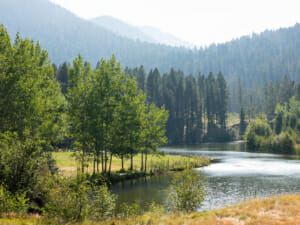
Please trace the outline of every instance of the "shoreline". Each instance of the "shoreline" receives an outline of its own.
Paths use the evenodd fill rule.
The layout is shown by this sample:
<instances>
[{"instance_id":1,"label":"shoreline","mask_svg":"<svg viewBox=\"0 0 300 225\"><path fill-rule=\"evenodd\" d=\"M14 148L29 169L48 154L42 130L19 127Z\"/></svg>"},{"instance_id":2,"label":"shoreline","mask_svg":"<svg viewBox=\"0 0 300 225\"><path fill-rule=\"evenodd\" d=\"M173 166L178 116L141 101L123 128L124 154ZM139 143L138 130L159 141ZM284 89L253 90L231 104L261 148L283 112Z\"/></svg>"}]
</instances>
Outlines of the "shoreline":
<instances>
[{"instance_id":1,"label":"shoreline","mask_svg":"<svg viewBox=\"0 0 300 225\"><path fill-rule=\"evenodd\" d=\"M300 194L289 194L276 197L272 197L260 199L259 197L236 205L214 210L201 212L196 212L188 214L182 213L173 213L169 214L164 212L147 212L142 215L133 216L125 219L115 218L104 221L85 221L75 224L80 225L109 225L113 224L117 225L128 224L135 225L140 224L157 225L155 224L168 225L179 225L183 224L190 225L194 225L198 224L205 225L222 224L226 225L231 224L237 225L250 224L257 224L272 225L276 224L281 225L291 225L300 224ZM22 224L27 225L44 224L50 221L43 221L43 216L35 215L26 215L23 217L16 217L16 215L12 215L9 217L0 217L0 225L4 225L8 224L13 225Z\"/></svg>"},{"instance_id":2,"label":"shoreline","mask_svg":"<svg viewBox=\"0 0 300 225\"><path fill-rule=\"evenodd\" d=\"M133 160L135 166L133 170L130 170L129 167L130 160L125 160L123 170L121 167L121 161L118 157L114 157L113 162L112 169L110 173L103 173L100 171L94 174L91 170L91 165L89 166L89 170L85 171L87 178L99 184L103 183L112 184L128 180L137 179L143 177L155 176L166 173L176 171L182 171L189 168L199 168L207 166L213 162L213 159L211 159L206 156L180 155L170 154L163 154L161 155L149 155L148 158L147 169L143 168L141 171L140 164L141 160L140 155L136 155ZM56 152L53 154L56 161L59 172L62 176L69 177L75 177L77 173L76 162L72 156L73 152Z\"/></svg>"}]
</instances>

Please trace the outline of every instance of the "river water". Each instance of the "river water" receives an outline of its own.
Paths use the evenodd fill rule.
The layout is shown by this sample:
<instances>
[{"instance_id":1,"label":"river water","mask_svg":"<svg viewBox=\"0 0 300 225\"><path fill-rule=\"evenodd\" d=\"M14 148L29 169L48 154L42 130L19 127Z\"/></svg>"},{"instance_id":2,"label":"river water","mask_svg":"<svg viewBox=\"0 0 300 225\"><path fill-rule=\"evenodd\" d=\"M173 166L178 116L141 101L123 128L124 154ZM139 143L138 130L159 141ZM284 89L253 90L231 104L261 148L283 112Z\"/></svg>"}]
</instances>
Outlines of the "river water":
<instances>
[{"instance_id":1,"label":"river water","mask_svg":"<svg viewBox=\"0 0 300 225\"><path fill-rule=\"evenodd\" d=\"M233 143L211 144L203 144L198 146L168 147L159 150L174 154L187 154L204 155L214 159L214 163L206 167L197 169L206 179L205 189L207 190L207 195L205 200L199 210L208 210L215 209L238 203L256 197L263 197L274 196L286 193L300 193L300 156L291 156L261 153L252 153L244 151L244 144L239 142L231 142ZM153 201L162 204L166 202L166 193L165 191L168 187L172 178L171 173L159 176L143 178L119 183L111 187L113 192L118 195L118 204L123 202L130 203L135 201L139 201L142 207L146 207Z\"/></svg>"}]
</instances>

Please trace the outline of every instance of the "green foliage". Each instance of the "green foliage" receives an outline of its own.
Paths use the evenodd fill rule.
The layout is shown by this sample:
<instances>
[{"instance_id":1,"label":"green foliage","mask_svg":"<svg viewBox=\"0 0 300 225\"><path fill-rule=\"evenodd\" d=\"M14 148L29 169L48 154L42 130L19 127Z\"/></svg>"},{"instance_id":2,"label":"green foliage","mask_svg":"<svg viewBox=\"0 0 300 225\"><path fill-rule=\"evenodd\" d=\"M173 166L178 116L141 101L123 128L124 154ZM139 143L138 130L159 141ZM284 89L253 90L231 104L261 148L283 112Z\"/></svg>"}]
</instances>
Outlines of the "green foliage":
<instances>
[{"instance_id":1,"label":"green foliage","mask_svg":"<svg viewBox=\"0 0 300 225\"><path fill-rule=\"evenodd\" d=\"M271 145L272 151L279 153L283 153L288 154L292 153L294 149L293 149L294 144L292 139L288 133L284 132L283 132L278 135L274 136L274 137L271 141Z\"/></svg>"},{"instance_id":2,"label":"green foliage","mask_svg":"<svg viewBox=\"0 0 300 225\"><path fill-rule=\"evenodd\" d=\"M138 201L135 202L131 204L130 205L126 203L122 203L120 206L120 213L117 215L122 218L134 217L142 214L143 211L142 210L140 206L140 202Z\"/></svg>"},{"instance_id":3,"label":"green foliage","mask_svg":"<svg viewBox=\"0 0 300 225\"><path fill-rule=\"evenodd\" d=\"M287 154L296 152L295 144L299 143L300 127L300 103L294 95L288 102L283 102L283 104L277 104L274 114L273 125L273 133L268 123L264 120L257 119L257 120L251 122L247 130L245 138L247 145L248 149L255 150L262 150L267 151L269 150L278 153L285 153ZM286 77L283 82L284 83L288 83ZM290 92L285 88L286 91L282 93ZM282 86L283 84L279 85Z\"/></svg>"},{"instance_id":4,"label":"green foliage","mask_svg":"<svg viewBox=\"0 0 300 225\"><path fill-rule=\"evenodd\" d=\"M47 219L53 220L59 223L65 223L69 222L82 221L87 218L95 220L101 220L106 219L112 217L115 208L115 204L116 196L109 191L106 186L94 186L90 184L84 176L77 176L76 180L69 179L65 178L60 178L56 180L53 180L52 184L49 185L49 189L48 200L46 204L43 208L43 213Z\"/></svg>"},{"instance_id":5,"label":"green foliage","mask_svg":"<svg viewBox=\"0 0 300 225\"><path fill-rule=\"evenodd\" d=\"M8 38L7 32L3 26L0 26L1 48L4 50L0 52L0 61L1 69L0 74L1 78L0 91L1 95L0 106L0 116L1 126L0 131L4 132L7 131L18 132L18 136L22 136L25 130L29 130L34 135L39 135L40 138L48 143L52 142L58 138L64 127L62 113L64 109L65 100L60 91L59 85L53 74L53 70L48 59L48 53L44 50L42 50L39 44L35 44L29 39L23 40L18 34L13 45L7 42Z\"/></svg>"},{"instance_id":6,"label":"green foliage","mask_svg":"<svg viewBox=\"0 0 300 225\"><path fill-rule=\"evenodd\" d=\"M270 145L270 141L272 138L272 131L270 126L267 122L267 121L261 119L257 119L253 121L252 121L247 128L244 138L245 138L247 148L250 150L258 150L263 149L266 151L269 149Z\"/></svg>"},{"instance_id":7,"label":"green foliage","mask_svg":"<svg viewBox=\"0 0 300 225\"><path fill-rule=\"evenodd\" d=\"M276 115L275 119L274 130L276 135L280 134L283 128L283 120L285 108L279 104L276 107L275 113Z\"/></svg>"},{"instance_id":8,"label":"green foliage","mask_svg":"<svg viewBox=\"0 0 300 225\"><path fill-rule=\"evenodd\" d=\"M26 197L26 192L21 193L17 193L13 194L6 189L3 185L0 185L0 218L2 214L4 214L17 213L22 215L23 214L27 213L28 207L29 209L28 203L27 205L28 200Z\"/></svg>"},{"instance_id":9,"label":"green foliage","mask_svg":"<svg viewBox=\"0 0 300 225\"><path fill-rule=\"evenodd\" d=\"M181 211L190 212L194 211L201 205L202 201L204 201L206 193L204 186L205 179L201 175L200 171L190 170L186 170L179 173L175 173L172 180L171 184L169 188L166 192L167 192L168 206L172 211Z\"/></svg>"},{"instance_id":10,"label":"green foliage","mask_svg":"<svg viewBox=\"0 0 300 225\"><path fill-rule=\"evenodd\" d=\"M259 34L255 34L238 38L229 42L198 49L190 49L179 47L174 47L132 40L116 35L112 32L97 26L88 21L82 19L60 7L55 7L48 1L30 0L30 4L26 1L8 0L1 0L0 22L7 25L12 35L19 31L23 36L30 36L41 41L49 51L52 60L57 63L65 61L71 61L79 51L95 66L100 57L109 58L113 51L125 66L133 67L144 64L146 71L156 66L162 74L168 71L170 67L179 68L188 74L196 74L201 67L201 72L207 74L211 71L216 73L221 69L229 82L235 80L237 75L243 78L243 82L247 84L246 88L259 84L263 84L266 80L274 80L280 78L283 73L291 74L295 80L299 73L299 53L298 49L299 43L300 24L287 28L276 30L267 30ZM114 27L111 22L110 26L113 31Z\"/></svg>"},{"instance_id":11,"label":"green foliage","mask_svg":"<svg viewBox=\"0 0 300 225\"><path fill-rule=\"evenodd\" d=\"M165 213L165 208L161 205L157 204L154 200L149 206L148 208L148 212L154 213L155 214L160 215Z\"/></svg>"},{"instance_id":12,"label":"green foliage","mask_svg":"<svg viewBox=\"0 0 300 225\"><path fill-rule=\"evenodd\" d=\"M161 109L153 105L148 108L146 101L146 97L138 87L136 81L123 73L120 64L113 55L110 60L102 60L95 71L92 70L89 63L85 64L81 56L75 59L69 72L70 78L70 83L68 91L69 106L68 111L69 119L71 126L72 134L75 139L73 146L77 150L82 171L83 172L89 158L92 158L94 165L93 169L94 173L100 171L99 166L101 161L102 168L102 172L107 173L111 173L111 160L113 155L117 155L121 158L131 157L139 152L146 152L155 151L161 145L166 143L165 130L165 125L168 115L163 106Z\"/></svg>"},{"instance_id":13,"label":"green foliage","mask_svg":"<svg viewBox=\"0 0 300 225\"><path fill-rule=\"evenodd\" d=\"M116 206L116 196L113 194L111 192L105 185L101 185L103 186L94 187L91 194L92 194L92 201L90 205L89 212L89 218L96 220L106 219L112 217Z\"/></svg>"},{"instance_id":14,"label":"green foliage","mask_svg":"<svg viewBox=\"0 0 300 225\"><path fill-rule=\"evenodd\" d=\"M47 165L47 158L43 154L41 150L41 143L39 139L35 137L31 137L29 133L26 131L21 139L17 133L6 132L6 133L0 134L0 183L5 184L7 188L10 192L15 193L21 190L26 191L30 189L35 185L40 174L42 168Z\"/></svg>"},{"instance_id":15,"label":"green foliage","mask_svg":"<svg viewBox=\"0 0 300 225\"><path fill-rule=\"evenodd\" d=\"M244 109L245 108L241 107L240 112L240 136L242 136L245 132L246 128L245 115Z\"/></svg>"},{"instance_id":16,"label":"green foliage","mask_svg":"<svg viewBox=\"0 0 300 225\"><path fill-rule=\"evenodd\" d=\"M60 222L60 223L64 223L72 221L80 221L86 218L88 211L88 203L89 199L87 195L87 191L89 191L89 187L88 187L86 182L81 180L79 176L75 182L71 182L66 179L60 179L58 183L54 187L50 188L47 202L43 209L43 213L45 217L54 219Z\"/></svg>"}]
</instances>

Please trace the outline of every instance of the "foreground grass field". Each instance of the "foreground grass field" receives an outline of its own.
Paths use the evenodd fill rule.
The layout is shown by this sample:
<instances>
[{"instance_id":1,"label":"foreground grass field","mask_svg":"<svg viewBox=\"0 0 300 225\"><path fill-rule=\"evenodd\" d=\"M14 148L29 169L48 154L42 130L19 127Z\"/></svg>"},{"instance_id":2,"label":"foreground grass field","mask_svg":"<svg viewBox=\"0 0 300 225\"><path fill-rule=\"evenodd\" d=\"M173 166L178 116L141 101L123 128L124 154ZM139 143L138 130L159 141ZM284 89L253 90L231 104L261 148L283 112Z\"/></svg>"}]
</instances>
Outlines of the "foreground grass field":
<instances>
[{"instance_id":1,"label":"foreground grass field","mask_svg":"<svg viewBox=\"0 0 300 225\"><path fill-rule=\"evenodd\" d=\"M300 195L286 195L277 198L261 199L257 199L234 206L212 211L188 214L171 214L161 215L153 213L147 213L141 216L125 219L126 220L115 219L103 222L93 222L76 223L82 225L124 225L158 225L156 224L165 225L232 225L275 225L300 225ZM43 224L42 218L33 217L29 218L20 219L12 218L4 218L0 219L0 225L12 224L13 225L21 224L28 225Z\"/></svg>"},{"instance_id":2,"label":"foreground grass field","mask_svg":"<svg viewBox=\"0 0 300 225\"><path fill-rule=\"evenodd\" d=\"M148 155L147 166L148 170L152 169L153 170L162 169L162 167L177 168L184 167L190 163L195 164L199 167L209 164L209 159L205 157L197 156L198 157L193 157L178 155ZM71 176L76 175L77 171L77 163L74 157L72 152L53 152L53 156L61 173L66 176ZM115 172L121 169L121 159L117 157L112 157L112 172ZM139 170L141 166L141 155L136 155L133 159L134 170ZM127 169L130 167L130 159L124 159L124 168ZM87 171L92 174L93 167L92 162L90 162Z\"/></svg>"}]
</instances>

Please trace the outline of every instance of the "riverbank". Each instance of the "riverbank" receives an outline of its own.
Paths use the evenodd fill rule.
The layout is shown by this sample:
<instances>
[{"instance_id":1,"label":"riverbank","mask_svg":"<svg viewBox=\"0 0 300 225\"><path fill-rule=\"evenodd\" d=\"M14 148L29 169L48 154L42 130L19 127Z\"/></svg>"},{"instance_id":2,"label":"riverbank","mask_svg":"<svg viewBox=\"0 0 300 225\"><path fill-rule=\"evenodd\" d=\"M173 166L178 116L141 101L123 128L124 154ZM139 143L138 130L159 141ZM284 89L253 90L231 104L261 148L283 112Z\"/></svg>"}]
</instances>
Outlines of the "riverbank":
<instances>
[{"instance_id":1,"label":"riverbank","mask_svg":"<svg viewBox=\"0 0 300 225\"><path fill-rule=\"evenodd\" d=\"M172 171L180 171L184 170L188 168L198 168L209 165L212 160L208 158L203 156L196 156L174 155L169 154L159 155L148 155L148 160L147 169L141 170L141 155L139 154L133 157L133 163L134 167L133 171L129 170L130 166L130 159L124 159L124 168L122 169L121 159L117 157L112 158L111 174L105 174L99 173L94 176L98 178L98 175L107 179L111 183L115 183L126 180L135 179L141 177L150 176L164 173ZM75 176L77 173L77 163L74 157L72 152L54 152L53 155L60 173L64 176ZM86 173L87 173L89 177L93 177L93 166L92 162L90 162L87 167Z\"/></svg>"},{"instance_id":2,"label":"riverbank","mask_svg":"<svg viewBox=\"0 0 300 225\"><path fill-rule=\"evenodd\" d=\"M158 224L165 225L179 225L183 224L188 225L194 225L198 224L205 225L225 224L227 225L231 224L238 225L246 224L285 225L293 225L300 224L300 195L284 195L284 196L265 199L256 199L233 206L211 211L187 214L175 213L177 214L162 214L159 212L155 212L147 213L143 215L125 219L113 219L101 222L91 222L75 223L78 225L109 225L113 224L118 225L128 225L141 224L154 225ZM42 217L32 216L27 218L0 218L0 225L15 225L20 224L29 225L44 224Z\"/></svg>"}]
</instances>

